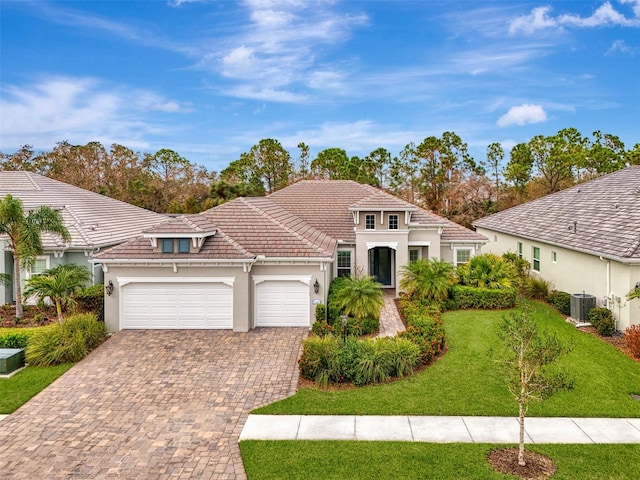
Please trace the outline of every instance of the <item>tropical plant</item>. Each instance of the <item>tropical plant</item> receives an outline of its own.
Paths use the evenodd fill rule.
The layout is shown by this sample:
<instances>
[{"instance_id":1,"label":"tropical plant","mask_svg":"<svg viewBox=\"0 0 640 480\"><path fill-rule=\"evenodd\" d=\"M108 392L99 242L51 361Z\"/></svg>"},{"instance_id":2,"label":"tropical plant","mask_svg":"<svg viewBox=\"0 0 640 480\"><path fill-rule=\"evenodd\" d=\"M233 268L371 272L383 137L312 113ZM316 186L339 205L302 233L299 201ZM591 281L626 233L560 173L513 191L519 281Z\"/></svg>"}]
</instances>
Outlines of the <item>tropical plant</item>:
<instances>
[{"instance_id":1,"label":"tropical plant","mask_svg":"<svg viewBox=\"0 0 640 480\"><path fill-rule=\"evenodd\" d=\"M509 289L514 287L517 279L517 273L513 265L504 259L494 254L484 254L474 256L468 263L458 266L457 272L461 283L465 285L490 289Z\"/></svg>"},{"instance_id":2,"label":"tropical plant","mask_svg":"<svg viewBox=\"0 0 640 480\"><path fill-rule=\"evenodd\" d=\"M539 277L528 276L525 281L522 290L523 295L528 298L540 300L547 300L553 287L552 283Z\"/></svg>"},{"instance_id":3,"label":"tropical plant","mask_svg":"<svg viewBox=\"0 0 640 480\"><path fill-rule=\"evenodd\" d=\"M355 276L346 278L340 288L335 295L335 304L348 315L360 320L368 317L379 318L380 310L384 306L382 285L374 281L373 277L369 276Z\"/></svg>"},{"instance_id":4,"label":"tropical plant","mask_svg":"<svg viewBox=\"0 0 640 480\"><path fill-rule=\"evenodd\" d=\"M443 301L448 297L451 286L455 284L457 280L455 276L453 265L444 261L434 258L430 259L422 259L408 264L402 267L402 277L400 281L400 285L412 298L427 300Z\"/></svg>"},{"instance_id":5,"label":"tropical plant","mask_svg":"<svg viewBox=\"0 0 640 480\"><path fill-rule=\"evenodd\" d=\"M630 291L627 295L628 300L637 299L635 298L640 298L640 287L636 286L635 288Z\"/></svg>"},{"instance_id":6,"label":"tropical plant","mask_svg":"<svg viewBox=\"0 0 640 480\"><path fill-rule=\"evenodd\" d=\"M518 462L520 466L525 466L524 449L524 424L530 400L542 401L560 389L573 387L572 381L560 370L554 370L550 368L559 357L569 352L569 348L563 345L554 333L539 333L530 307L525 305L503 318L498 335L505 347L505 352L500 360L505 369L509 390L519 405L519 447Z\"/></svg>"},{"instance_id":7,"label":"tropical plant","mask_svg":"<svg viewBox=\"0 0 640 480\"><path fill-rule=\"evenodd\" d=\"M40 274L32 276L26 283L24 295L27 297L34 295L43 298L49 298L55 305L59 323L63 323L63 306L68 308L76 306L76 301L71 294L83 287L90 279L90 275L89 271L86 267L75 264L68 264L66 265L59 265Z\"/></svg>"},{"instance_id":8,"label":"tropical plant","mask_svg":"<svg viewBox=\"0 0 640 480\"><path fill-rule=\"evenodd\" d=\"M66 242L70 241L70 235L59 212L47 206L42 206L30 211L25 215L21 200L8 194L0 202L0 234L8 238L7 249L12 252L14 267L13 283L16 302L16 318L23 318L23 308L21 290L21 268L32 268L37 256L43 252L41 233L49 233L57 236Z\"/></svg>"}]
</instances>

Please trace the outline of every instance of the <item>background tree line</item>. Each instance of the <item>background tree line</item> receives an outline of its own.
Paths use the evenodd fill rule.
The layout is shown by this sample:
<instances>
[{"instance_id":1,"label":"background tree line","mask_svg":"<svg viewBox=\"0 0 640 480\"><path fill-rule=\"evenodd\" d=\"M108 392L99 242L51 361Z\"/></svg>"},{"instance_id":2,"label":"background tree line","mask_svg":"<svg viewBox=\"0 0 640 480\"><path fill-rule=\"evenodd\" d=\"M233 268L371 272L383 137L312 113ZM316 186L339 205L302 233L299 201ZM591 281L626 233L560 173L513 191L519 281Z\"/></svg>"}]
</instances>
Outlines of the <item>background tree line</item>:
<instances>
[{"instance_id":1,"label":"background tree line","mask_svg":"<svg viewBox=\"0 0 640 480\"><path fill-rule=\"evenodd\" d=\"M467 145L455 132L444 132L440 137L430 136L418 144L409 143L395 156L382 146L363 157L349 156L343 148L329 148L321 151L311 160L309 145L300 142L295 158L275 139L262 139L218 174L192 163L172 150L163 149L153 154L135 152L121 145L112 145L109 150L96 141L78 147L62 141L52 151L35 155L31 147L25 146L13 154L0 153L0 168L4 170L28 170L158 212L181 213L196 213L241 196L258 196L268 194L302 179L348 179L380 187L402 198L462 224L469 225L473 220L630 165L640 165L640 142L628 150L617 136L596 131L589 138L573 128L566 128L550 136L539 135L506 151L500 143L489 144L484 159L475 159L469 154Z\"/></svg>"}]
</instances>

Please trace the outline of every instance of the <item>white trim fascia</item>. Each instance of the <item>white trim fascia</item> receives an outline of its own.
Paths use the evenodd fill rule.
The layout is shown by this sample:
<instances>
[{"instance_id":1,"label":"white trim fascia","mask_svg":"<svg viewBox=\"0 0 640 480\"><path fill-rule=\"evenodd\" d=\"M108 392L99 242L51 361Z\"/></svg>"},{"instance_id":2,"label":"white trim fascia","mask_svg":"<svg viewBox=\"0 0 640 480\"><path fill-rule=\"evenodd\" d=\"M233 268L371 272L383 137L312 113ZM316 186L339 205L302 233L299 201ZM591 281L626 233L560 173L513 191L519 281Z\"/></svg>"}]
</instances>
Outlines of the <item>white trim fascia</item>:
<instances>
[{"instance_id":1,"label":"white trim fascia","mask_svg":"<svg viewBox=\"0 0 640 480\"><path fill-rule=\"evenodd\" d=\"M270 262L276 262L299 263L317 263L332 262L334 257L260 257L260 256L256 258L255 263L260 265L267 264Z\"/></svg>"},{"instance_id":2,"label":"white trim fascia","mask_svg":"<svg viewBox=\"0 0 640 480\"><path fill-rule=\"evenodd\" d=\"M213 231L199 232L183 232L161 233L147 233L143 234L143 238L199 238L205 238L213 236L217 233L217 229Z\"/></svg>"},{"instance_id":3,"label":"white trim fascia","mask_svg":"<svg viewBox=\"0 0 640 480\"><path fill-rule=\"evenodd\" d=\"M252 275L252 279L255 286L266 281L298 281L305 284L310 286L311 284L312 275Z\"/></svg>"},{"instance_id":4,"label":"white trim fascia","mask_svg":"<svg viewBox=\"0 0 640 480\"><path fill-rule=\"evenodd\" d=\"M398 243L399 242L378 242L372 241L374 242L366 242L367 250L367 251L373 249L373 248L384 247L390 248L397 251Z\"/></svg>"},{"instance_id":5,"label":"white trim fascia","mask_svg":"<svg viewBox=\"0 0 640 480\"><path fill-rule=\"evenodd\" d=\"M116 281L120 288L128 284L137 283L223 283L231 287L233 287L236 277L182 277L178 278L174 277L116 277Z\"/></svg>"},{"instance_id":6,"label":"white trim fascia","mask_svg":"<svg viewBox=\"0 0 640 480\"><path fill-rule=\"evenodd\" d=\"M431 242L426 240L417 240L413 241L408 241L408 246L410 247L431 246Z\"/></svg>"},{"instance_id":7,"label":"white trim fascia","mask_svg":"<svg viewBox=\"0 0 640 480\"><path fill-rule=\"evenodd\" d=\"M372 234L372 233L385 235L402 234L407 234L411 231L407 230L392 230L387 229L383 230L357 230L356 233L359 234Z\"/></svg>"},{"instance_id":8,"label":"white trim fascia","mask_svg":"<svg viewBox=\"0 0 640 480\"><path fill-rule=\"evenodd\" d=\"M175 264L182 266L202 266L204 267L219 264L227 266L232 265L241 266L255 263L254 259L245 260L233 259L146 259L91 259L90 263L106 266L110 265L115 266L154 266L163 267L167 266L171 267Z\"/></svg>"},{"instance_id":9,"label":"white trim fascia","mask_svg":"<svg viewBox=\"0 0 640 480\"><path fill-rule=\"evenodd\" d=\"M474 245L491 243L488 239L486 240L476 239L478 240L441 240L441 244L444 245L449 244L454 245L452 244L461 245Z\"/></svg>"},{"instance_id":10,"label":"white trim fascia","mask_svg":"<svg viewBox=\"0 0 640 480\"><path fill-rule=\"evenodd\" d=\"M417 207L412 206L404 208L370 207L356 207L352 206L347 209L353 212L368 212L372 211L387 212L414 212L418 210Z\"/></svg>"}]
</instances>

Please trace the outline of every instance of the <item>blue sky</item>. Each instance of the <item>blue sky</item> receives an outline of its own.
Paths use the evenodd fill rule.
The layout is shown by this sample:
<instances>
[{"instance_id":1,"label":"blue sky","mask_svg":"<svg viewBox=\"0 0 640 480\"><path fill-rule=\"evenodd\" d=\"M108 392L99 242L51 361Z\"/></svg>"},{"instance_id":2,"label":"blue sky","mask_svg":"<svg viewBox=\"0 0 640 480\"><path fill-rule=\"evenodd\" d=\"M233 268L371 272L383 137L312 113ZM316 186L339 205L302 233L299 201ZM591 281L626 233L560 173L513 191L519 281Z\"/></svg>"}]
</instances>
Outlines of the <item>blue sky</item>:
<instances>
[{"instance_id":1,"label":"blue sky","mask_svg":"<svg viewBox=\"0 0 640 480\"><path fill-rule=\"evenodd\" d=\"M538 134L550 135L565 127L575 127L586 136L597 130L619 136L629 148L640 141L640 0L526 2L269 0L73 1L0 1L0 151L8 153L27 143L39 150L51 150L57 141L119 143L141 152L170 147L192 161L219 171L262 138L276 138L297 158L299 141L309 144L313 155L324 148L341 147L350 155L363 156L380 146L397 155L405 145L450 130L463 137L477 161L484 158L488 143L499 141L507 149Z\"/></svg>"}]
</instances>

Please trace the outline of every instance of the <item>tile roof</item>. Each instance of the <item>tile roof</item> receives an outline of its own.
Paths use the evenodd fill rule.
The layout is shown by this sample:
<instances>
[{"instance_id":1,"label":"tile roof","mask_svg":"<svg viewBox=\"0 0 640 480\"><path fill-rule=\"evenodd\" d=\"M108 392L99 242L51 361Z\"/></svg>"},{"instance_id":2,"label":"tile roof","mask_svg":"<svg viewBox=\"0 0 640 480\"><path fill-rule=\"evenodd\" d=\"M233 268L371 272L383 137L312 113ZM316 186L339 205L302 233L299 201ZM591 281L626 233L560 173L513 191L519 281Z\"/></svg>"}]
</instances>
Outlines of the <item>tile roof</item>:
<instances>
[{"instance_id":1,"label":"tile roof","mask_svg":"<svg viewBox=\"0 0 640 480\"><path fill-rule=\"evenodd\" d=\"M486 237L437 215L398 198L373 186L360 184L350 180L304 180L269 195L269 199L301 218L306 222L336 239L348 242L355 242L355 234L352 214L349 209L362 209L370 207L374 209L395 209L412 211L412 223L443 226L442 241L486 241Z\"/></svg>"},{"instance_id":2,"label":"tile roof","mask_svg":"<svg viewBox=\"0 0 640 480\"><path fill-rule=\"evenodd\" d=\"M70 248L91 249L118 244L138 235L143 230L166 221L168 217L120 201L30 172L18 171L0 171L0 198L10 194L16 198L20 198L26 211L45 204L60 211L66 226L72 237ZM45 234L42 238L45 249L58 248L64 246L57 237Z\"/></svg>"},{"instance_id":3,"label":"tile roof","mask_svg":"<svg viewBox=\"0 0 640 480\"><path fill-rule=\"evenodd\" d=\"M475 226L543 242L600 255L625 259L640 259L640 166L632 166L544 197L532 201L475 221Z\"/></svg>"},{"instance_id":4,"label":"tile roof","mask_svg":"<svg viewBox=\"0 0 640 480\"><path fill-rule=\"evenodd\" d=\"M217 230L217 226L212 223L209 219L201 215L179 215L164 223L157 225L143 231L144 234L184 234L188 235L213 233Z\"/></svg>"}]
</instances>

